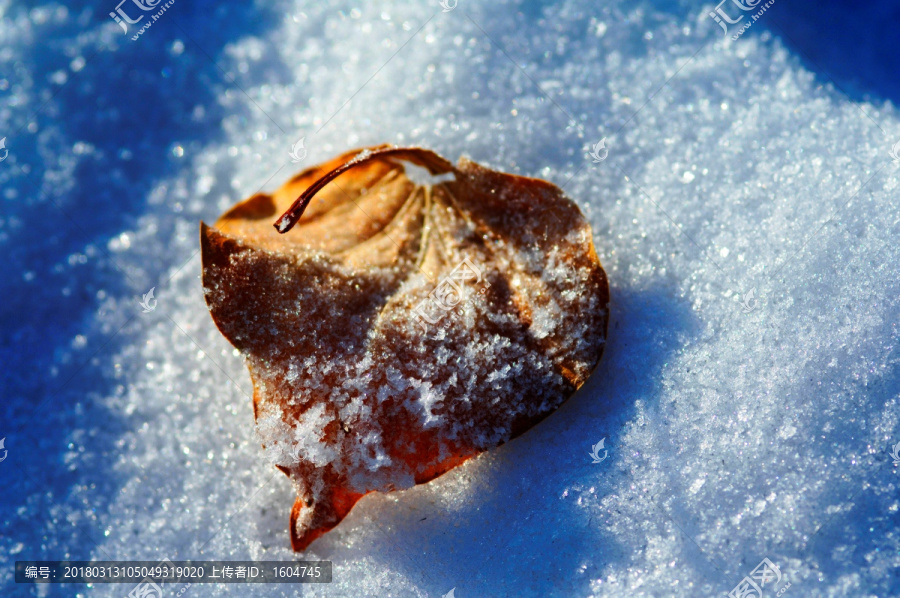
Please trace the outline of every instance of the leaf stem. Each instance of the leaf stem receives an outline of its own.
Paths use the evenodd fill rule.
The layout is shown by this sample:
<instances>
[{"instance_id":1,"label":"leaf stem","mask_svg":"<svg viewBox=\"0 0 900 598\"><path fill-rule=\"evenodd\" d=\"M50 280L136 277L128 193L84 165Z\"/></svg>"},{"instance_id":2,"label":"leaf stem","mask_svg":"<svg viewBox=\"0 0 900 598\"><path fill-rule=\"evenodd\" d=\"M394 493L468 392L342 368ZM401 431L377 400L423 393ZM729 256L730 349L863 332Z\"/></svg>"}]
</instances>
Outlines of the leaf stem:
<instances>
[{"instance_id":1,"label":"leaf stem","mask_svg":"<svg viewBox=\"0 0 900 598\"><path fill-rule=\"evenodd\" d=\"M298 222L314 196L330 182L354 167L372 160L402 154L409 154L404 158L426 168L434 175L433 169L454 170L452 164L429 151L413 147L402 147L383 145L362 150L347 162L327 173L307 188L279 218L273 225L280 234L285 234Z\"/></svg>"}]
</instances>

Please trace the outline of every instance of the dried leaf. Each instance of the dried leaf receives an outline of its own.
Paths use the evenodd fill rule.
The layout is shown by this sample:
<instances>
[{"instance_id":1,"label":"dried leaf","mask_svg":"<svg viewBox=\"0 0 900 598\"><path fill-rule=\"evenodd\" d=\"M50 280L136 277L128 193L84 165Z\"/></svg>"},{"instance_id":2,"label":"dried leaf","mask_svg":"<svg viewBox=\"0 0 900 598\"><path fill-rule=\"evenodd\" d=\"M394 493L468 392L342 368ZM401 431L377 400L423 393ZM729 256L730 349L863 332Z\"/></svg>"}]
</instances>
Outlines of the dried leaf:
<instances>
[{"instance_id":1,"label":"dried leaf","mask_svg":"<svg viewBox=\"0 0 900 598\"><path fill-rule=\"evenodd\" d=\"M464 158L455 166L427 149L382 146L348 153L299 174L271 195L258 194L234 206L211 227L201 223L203 283L209 308L217 327L245 357L254 386L254 414L266 452L293 481L299 494L291 515L291 542L297 552L341 521L364 493L406 488L430 480L467 459L518 436L552 412L585 381L602 354L608 319L608 284L592 243L591 230L578 208L550 183L488 170Z\"/></svg>"}]
</instances>

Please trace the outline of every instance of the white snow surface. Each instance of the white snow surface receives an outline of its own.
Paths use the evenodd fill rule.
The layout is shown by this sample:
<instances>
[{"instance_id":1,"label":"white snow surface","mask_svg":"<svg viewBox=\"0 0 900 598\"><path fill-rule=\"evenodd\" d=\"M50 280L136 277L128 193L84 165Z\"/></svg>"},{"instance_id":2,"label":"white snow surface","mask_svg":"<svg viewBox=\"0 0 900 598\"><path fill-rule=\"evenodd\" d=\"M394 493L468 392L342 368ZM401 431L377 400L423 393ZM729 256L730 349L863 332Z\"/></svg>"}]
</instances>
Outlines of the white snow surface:
<instances>
[{"instance_id":1,"label":"white snow surface","mask_svg":"<svg viewBox=\"0 0 900 598\"><path fill-rule=\"evenodd\" d=\"M898 164L889 153L900 137L900 114L888 101L854 101L807 67L762 20L736 42L724 40L706 5L574 0L538 7L533 3L463 0L445 13L438 2L274 2L252 8L272 16L248 34L224 6L193 6L181 0L133 43L106 14L116 3L76 8L52 5L24 12L0 0L0 123L11 157L0 164L6 215L0 218L0 242L7 253L20 243L51 256L35 271L19 249L7 274L36 305L49 296L41 280L57 280L55 305L85 293L90 306L53 350L46 371L3 373L12 395L2 428L10 458L0 464L0 593L4 596L124 596L129 586L21 586L11 579L15 559L296 559L289 546L290 481L267 460L255 431L247 370L208 316L199 279L198 225L259 190L272 191L298 170L354 147L387 143L423 145L454 161L461 153L492 168L545 178L561 186L587 215L612 289L610 332L603 359L589 382L553 415L525 435L420 487L364 498L339 527L314 543L304 558L334 561L334 581L327 585L193 585L185 596L445 596L620 596L724 596L765 557L779 567L786 596L900 596L900 487L890 451L900 440ZM142 53L164 57L179 119L118 130L112 108L84 103L76 90L126 84L142 76ZM72 231L80 246L52 244L21 224L31 208L44 210L48 226ZM75 136L78 114L89 114L121 147L117 155ZM114 191L132 216L111 221L89 198ZM56 31L60 64L32 55ZM212 23L237 31L210 55ZM309 155L299 165L288 152L302 135ZM138 301L153 286L158 305L144 314ZM596 163L588 152L603 137L610 154ZM595 465L589 452L603 438L608 457ZM147 169L140 185L125 184L130 168ZM190 99L201 88L214 99L206 107ZM190 121L204 132L183 142ZM97 180L78 174L96 167Z\"/></svg>"}]
</instances>

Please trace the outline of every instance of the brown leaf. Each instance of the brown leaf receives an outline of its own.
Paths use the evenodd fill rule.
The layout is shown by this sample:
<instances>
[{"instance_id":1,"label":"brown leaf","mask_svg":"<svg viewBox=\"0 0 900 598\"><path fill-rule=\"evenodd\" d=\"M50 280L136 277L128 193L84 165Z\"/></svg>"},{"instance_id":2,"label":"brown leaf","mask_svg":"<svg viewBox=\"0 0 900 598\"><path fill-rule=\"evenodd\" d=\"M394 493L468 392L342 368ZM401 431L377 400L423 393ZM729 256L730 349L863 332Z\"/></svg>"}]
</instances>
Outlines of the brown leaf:
<instances>
[{"instance_id":1,"label":"brown leaf","mask_svg":"<svg viewBox=\"0 0 900 598\"><path fill-rule=\"evenodd\" d=\"M457 167L429 150L383 146L350 152L299 174L271 195L258 194L234 206L211 227L201 223L203 283L210 312L220 331L244 354L254 386L254 412L266 452L293 481L299 494L291 514L291 543L297 552L340 522L364 493L406 488L430 480L467 459L518 436L552 412L585 381L602 354L608 319L608 284L594 249L590 228L577 207L551 183L492 171L462 157Z\"/></svg>"}]
</instances>

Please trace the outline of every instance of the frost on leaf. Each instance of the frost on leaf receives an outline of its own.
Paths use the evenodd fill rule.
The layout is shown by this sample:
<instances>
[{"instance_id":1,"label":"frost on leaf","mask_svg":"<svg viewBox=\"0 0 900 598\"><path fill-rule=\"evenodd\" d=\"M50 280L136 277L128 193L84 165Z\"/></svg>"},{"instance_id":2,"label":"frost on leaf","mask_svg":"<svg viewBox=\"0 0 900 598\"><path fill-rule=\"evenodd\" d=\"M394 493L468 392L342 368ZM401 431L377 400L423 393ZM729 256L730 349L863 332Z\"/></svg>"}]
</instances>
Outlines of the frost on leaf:
<instances>
[{"instance_id":1,"label":"frost on leaf","mask_svg":"<svg viewBox=\"0 0 900 598\"><path fill-rule=\"evenodd\" d=\"M602 354L608 318L608 284L592 243L591 229L577 207L549 182L492 171L464 158L455 166L430 150L381 146L348 153L300 173L271 195L258 194L232 207L211 227L201 223L203 283L210 312L218 328L245 357L254 386L254 413L265 452L292 480L299 494L291 514L291 543L298 552L340 522L364 493L393 491L428 481L470 458L516 437L547 416L583 384Z\"/></svg>"}]
</instances>

